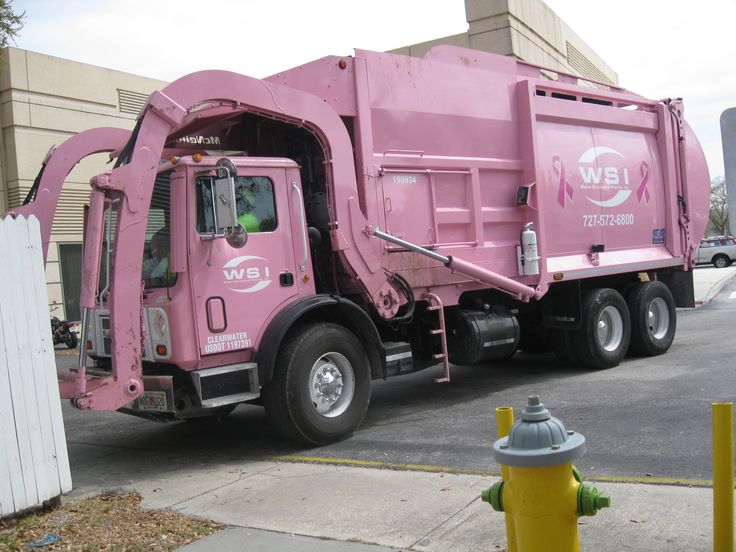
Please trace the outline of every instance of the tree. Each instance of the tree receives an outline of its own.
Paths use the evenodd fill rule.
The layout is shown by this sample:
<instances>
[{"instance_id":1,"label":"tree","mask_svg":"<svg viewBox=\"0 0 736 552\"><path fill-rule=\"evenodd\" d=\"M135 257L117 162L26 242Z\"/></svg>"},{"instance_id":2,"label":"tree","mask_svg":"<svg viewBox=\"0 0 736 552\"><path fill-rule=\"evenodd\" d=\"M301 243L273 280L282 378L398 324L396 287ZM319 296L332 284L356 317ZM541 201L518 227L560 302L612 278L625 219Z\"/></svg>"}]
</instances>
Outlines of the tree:
<instances>
[{"instance_id":1,"label":"tree","mask_svg":"<svg viewBox=\"0 0 736 552\"><path fill-rule=\"evenodd\" d=\"M25 16L25 11L19 14L14 13L12 6L12 0L0 0L0 48L5 48L10 40L13 40L17 33L22 29Z\"/></svg>"},{"instance_id":2,"label":"tree","mask_svg":"<svg viewBox=\"0 0 736 552\"><path fill-rule=\"evenodd\" d=\"M725 235L730 233L728 210L728 203L726 182L723 177L715 177L711 183L711 202L709 218L709 230L716 235Z\"/></svg>"}]
</instances>

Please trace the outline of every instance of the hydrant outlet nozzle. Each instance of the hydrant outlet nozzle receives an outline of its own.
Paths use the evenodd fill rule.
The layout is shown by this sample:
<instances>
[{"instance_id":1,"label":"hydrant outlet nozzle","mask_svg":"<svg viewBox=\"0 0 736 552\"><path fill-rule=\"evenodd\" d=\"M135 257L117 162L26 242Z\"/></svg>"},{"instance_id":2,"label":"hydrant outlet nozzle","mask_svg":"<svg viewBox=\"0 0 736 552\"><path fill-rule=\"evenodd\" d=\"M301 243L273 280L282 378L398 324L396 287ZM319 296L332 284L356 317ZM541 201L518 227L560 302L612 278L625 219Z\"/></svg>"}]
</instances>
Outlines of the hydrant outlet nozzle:
<instances>
[{"instance_id":1,"label":"hydrant outlet nozzle","mask_svg":"<svg viewBox=\"0 0 736 552\"><path fill-rule=\"evenodd\" d=\"M594 516L600 509L610 507L610 497L600 492L597 488L592 485L586 484L581 484L578 490L578 516Z\"/></svg>"},{"instance_id":2,"label":"hydrant outlet nozzle","mask_svg":"<svg viewBox=\"0 0 736 552\"><path fill-rule=\"evenodd\" d=\"M495 511L503 511L503 503L502 498L504 481L498 481L489 489L482 491L481 497L482 501L489 503Z\"/></svg>"}]
</instances>

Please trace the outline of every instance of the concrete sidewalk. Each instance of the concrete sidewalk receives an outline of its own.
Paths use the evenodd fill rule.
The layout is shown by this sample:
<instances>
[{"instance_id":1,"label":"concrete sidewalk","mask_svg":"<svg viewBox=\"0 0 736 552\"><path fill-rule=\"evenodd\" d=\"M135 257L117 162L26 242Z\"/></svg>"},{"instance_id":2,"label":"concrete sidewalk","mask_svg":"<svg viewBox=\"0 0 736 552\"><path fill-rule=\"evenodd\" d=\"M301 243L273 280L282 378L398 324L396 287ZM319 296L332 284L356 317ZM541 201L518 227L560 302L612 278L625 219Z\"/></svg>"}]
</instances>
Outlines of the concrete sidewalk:
<instances>
[{"instance_id":1,"label":"concrete sidewalk","mask_svg":"<svg viewBox=\"0 0 736 552\"><path fill-rule=\"evenodd\" d=\"M505 549L504 517L480 500L480 493L498 478L479 475L398 471L338 465L260 462L230 466L231 482L223 483L222 474L193 473L191 488L169 488L165 480L142 482L135 487L144 495L144 506L159 508L169 507L184 513L209 518L233 527L182 548L186 552L223 551L289 551L364 552L390 550L452 552ZM596 483L597 487L612 496L612 506L595 516L578 520L582 549L599 551L618 550L645 551L706 550L711 548L712 491L708 488L662 485Z\"/></svg>"},{"instance_id":2,"label":"concrete sidewalk","mask_svg":"<svg viewBox=\"0 0 736 552\"><path fill-rule=\"evenodd\" d=\"M736 273L736 265L730 267L719 269L708 267L694 269L694 286L696 305L701 305L710 301Z\"/></svg>"},{"instance_id":3,"label":"concrete sidewalk","mask_svg":"<svg viewBox=\"0 0 736 552\"><path fill-rule=\"evenodd\" d=\"M187 552L244 551L363 552L393 550L439 552L465 552L481 550L504 550L506 541L504 517L480 500L480 493L497 480L496 476L469 473L459 474L381 469L342 464L312 464L266 461L237 464L211 472L191 473L191 485L180 487L181 477L139 482L136 487L144 497L144 507L171 508L189 514L215 520L230 526L225 530L180 549ZM611 508L599 512L597 516L578 520L582 550L611 551L626 550L647 552L708 550L712 548L712 490L706 486L664 484L664 479L659 484L596 482L597 487L612 497ZM736 273L735 266L724 269L697 268L694 273L695 296L698 306L709 302ZM584 457L579 465L585 476Z\"/></svg>"}]
</instances>

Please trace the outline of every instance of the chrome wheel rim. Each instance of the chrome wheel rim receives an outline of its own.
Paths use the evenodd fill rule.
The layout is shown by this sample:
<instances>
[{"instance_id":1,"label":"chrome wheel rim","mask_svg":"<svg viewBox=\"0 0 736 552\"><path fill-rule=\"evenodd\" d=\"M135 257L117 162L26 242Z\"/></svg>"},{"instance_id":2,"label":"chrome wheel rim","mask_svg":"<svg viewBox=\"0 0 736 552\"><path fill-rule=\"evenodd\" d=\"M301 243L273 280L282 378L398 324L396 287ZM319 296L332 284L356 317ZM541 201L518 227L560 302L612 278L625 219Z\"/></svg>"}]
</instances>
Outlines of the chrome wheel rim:
<instances>
[{"instance_id":1,"label":"chrome wheel rim","mask_svg":"<svg viewBox=\"0 0 736 552\"><path fill-rule=\"evenodd\" d=\"M351 403L355 389L355 378L351 363L344 355L336 352L329 352L322 355L314 364L310 372L309 383L309 389L311 401L318 414L328 418L334 418L344 413Z\"/></svg>"},{"instance_id":2,"label":"chrome wheel rim","mask_svg":"<svg viewBox=\"0 0 736 552\"><path fill-rule=\"evenodd\" d=\"M647 324L650 335L656 339L661 339L665 337L668 331L670 323L670 316L667 304L662 298L658 297L649 302L647 313Z\"/></svg>"},{"instance_id":3,"label":"chrome wheel rim","mask_svg":"<svg viewBox=\"0 0 736 552\"><path fill-rule=\"evenodd\" d=\"M613 352L619 347L623 338L623 320L620 311L612 306L607 306L601 312L598 318L597 329L598 340L600 344L606 351Z\"/></svg>"}]
</instances>

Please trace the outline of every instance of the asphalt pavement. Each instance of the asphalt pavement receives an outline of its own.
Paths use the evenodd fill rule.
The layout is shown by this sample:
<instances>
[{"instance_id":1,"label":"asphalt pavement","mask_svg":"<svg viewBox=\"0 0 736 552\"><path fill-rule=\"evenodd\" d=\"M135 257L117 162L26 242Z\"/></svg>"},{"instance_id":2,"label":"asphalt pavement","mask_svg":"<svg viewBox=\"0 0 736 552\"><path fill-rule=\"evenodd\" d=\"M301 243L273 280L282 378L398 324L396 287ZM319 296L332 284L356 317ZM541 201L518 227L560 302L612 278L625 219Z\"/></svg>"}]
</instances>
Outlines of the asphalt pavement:
<instances>
[{"instance_id":1,"label":"asphalt pavement","mask_svg":"<svg viewBox=\"0 0 736 552\"><path fill-rule=\"evenodd\" d=\"M184 547L182 551L282 551L369 552L373 550L446 551L504 550L506 539L503 515L480 500L480 493L499 479L491 462L487 470L480 468L452 469L430 462L419 465L377 460L344 461L324 455L301 458L286 448L283 457L232 456L211 461L204 455L193 461L175 450L145 458L150 451L142 440L139 448L114 449L115 433L107 438L107 448L80 438L71 450L72 469L81 456L99 468L76 479L72 496L91 494L115 483L141 492L145 507L171 509L224 523L229 528ZM712 549L712 492L706 479L696 479L656 478L644 473L642 477L593 477L598 488L612 497L612 506L593 517L580 518L578 525L582 550L685 551ZM710 303L736 272L736 266L720 270L705 268L695 270L696 298L699 305ZM640 446L631 446L630 456L644 453ZM584 458L579 466L584 474L591 465ZM589 440L589 450L601 447L594 437ZM90 431L106 423L104 415ZM710 450L700 450L699 455L708 456ZM451 465L463 465L462 457ZM482 445L490 450L490 440Z\"/></svg>"}]
</instances>

